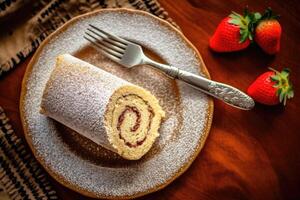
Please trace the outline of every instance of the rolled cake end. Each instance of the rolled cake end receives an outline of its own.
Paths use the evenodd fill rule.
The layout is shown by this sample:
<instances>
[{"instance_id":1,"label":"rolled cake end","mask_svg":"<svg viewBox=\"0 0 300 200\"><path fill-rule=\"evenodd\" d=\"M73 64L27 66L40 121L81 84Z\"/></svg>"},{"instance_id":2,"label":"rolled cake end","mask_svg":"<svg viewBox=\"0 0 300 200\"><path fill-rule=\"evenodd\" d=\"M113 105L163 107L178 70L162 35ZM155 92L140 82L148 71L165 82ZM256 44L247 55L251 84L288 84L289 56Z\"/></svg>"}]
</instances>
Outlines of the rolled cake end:
<instances>
[{"instance_id":1,"label":"rolled cake end","mask_svg":"<svg viewBox=\"0 0 300 200\"><path fill-rule=\"evenodd\" d=\"M158 130L162 120L165 116L165 113L162 109L157 99L149 92L137 86L132 85L128 85L118 88L111 97L105 114L104 123L109 141L118 154L127 159L131 160L135 160L139 159L149 151L159 134Z\"/></svg>"},{"instance_id":2,"label":"rolled cake end","mask_svg":"<svg viewBox=\"0 0 300 200\"><path fill-rule=\"evenodd\" d=\"M54 80L57 75L61 73L60 71L60 67L64 66L64 59L66 59L66 57L71 56L68 54L63 54L56 57L56 59L55 66L45 86L42 97L42 100L40 104L40 108L39 113L45 115L47 115L48 112L46 111L48 110L46 105L44 104L48 103L47 98L49 95L49 88L52 87L53 80Z\"/></svg>"}]
</instances>

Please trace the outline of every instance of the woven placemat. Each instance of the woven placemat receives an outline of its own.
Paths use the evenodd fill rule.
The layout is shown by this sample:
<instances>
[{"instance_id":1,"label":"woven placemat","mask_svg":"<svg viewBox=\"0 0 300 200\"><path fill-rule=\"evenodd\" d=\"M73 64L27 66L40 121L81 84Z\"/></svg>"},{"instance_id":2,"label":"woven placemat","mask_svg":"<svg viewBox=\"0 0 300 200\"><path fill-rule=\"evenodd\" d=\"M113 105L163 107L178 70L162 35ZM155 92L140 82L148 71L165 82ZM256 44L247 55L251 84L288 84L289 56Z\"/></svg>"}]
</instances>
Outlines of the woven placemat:
<instances>
[{"instance_id":1,"label":"woven placemat","mask_svg":"<svg viewBox=\"0 0 300 200\"><path fill-rule=\"evenodd\" d=\"M91 11L103 8L119 8L121 7L142 10L146 11L168 21L177 27L175 23L169 18L167 13L159 4L156 0L77 0L45 0L41 1L31 0L5 0L0 3L0 25L1 29L0 34L0 76L14 67L23 60L38 47L41 42L51 33L70 19L78 15Z\"/></svg>"},{"instance_id":2,"label":"woven placemat","mask_svg":"<svg viewBox=\"0 0 300 200\"><path fill-rule=\"evenodd\" d=\"M23 143L24 141L16 136L2 107L0 107L0 187L3 191L2 193L0 189L1 198L18 199L58 199L57 195L52 186L48 180L48 176L40 165L39 165L25 145Z\"/></svg>"}]
</instances>

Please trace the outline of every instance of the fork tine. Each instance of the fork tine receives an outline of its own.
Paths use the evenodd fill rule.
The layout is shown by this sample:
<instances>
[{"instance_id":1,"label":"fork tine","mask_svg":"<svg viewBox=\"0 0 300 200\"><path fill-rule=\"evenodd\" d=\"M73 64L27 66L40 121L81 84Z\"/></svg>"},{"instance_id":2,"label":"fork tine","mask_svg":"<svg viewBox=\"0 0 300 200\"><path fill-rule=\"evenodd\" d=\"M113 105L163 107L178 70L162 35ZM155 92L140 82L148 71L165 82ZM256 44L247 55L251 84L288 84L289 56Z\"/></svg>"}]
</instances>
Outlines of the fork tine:
<instances>
[{"instance_id":1,"label":"fork tine","mask_svg":"<svg viewBox=\"0 0 300 200\"><path fill-rule=\"evenodd\" d=\"M97 30L103 34L113 39L118 42L122 43L123 45L127 45L128 43L128 41L124 39L112 34L105 31L91 24L89 24L91 27Z\"/></svg>"},{"instance_id":2,"label":"fork tine","mask_svg":"<svg viewBox=\"0 0 300 200\"><path fill-rule=\"evenodd\" d=\"M104 40L110 43L123 49L127 49L126 48L127 45L124 44L109 38L108 36L103 34L103 33L92 27L94 30L93 32L92 30L88 28L88 30L89 30L96 34ZM95 32L96 30L97 32L97 33Z\"/></svg>"},{"instance_id":3,"label":"fork tine","mask_svg":"<svg viewBox=\"0 0 300 200\"><path fill-rule=\"evenodd\" d=\"M89 36L89 37L94 39L96 41L93 41L99 45L97 46L103 49L103 50L119 58L122 58L123 54L112 49L100 43L100 41L94 36L87 32L84 33Z\"/></svg>"},{"instance_id":4,"label":"fork tine","mask_svg":"<svg viewBox=\"0 0 300 200\"><path fill-rule=\"evenodd\" d=\"M113 40L112 42L109 41L101 35L100 35L96 32L88 28L87 31L89 31L95 35L99 37L99 39L97 39L97 43L98 42L105 46L118 52L122 54L124 54L125 49L122 48L114 44L112 44Z\"/></svg>"},{"instance_id":5,"label":"fork tine","mask_svg":"<svg viewBox=\"0 0 300 200\"><path fill-rule=\"evenodd\" d=\"M116 62L120 62L120 60L121 58L108 52L99 45L99 43L98 43L84 35L83 37L87 40L100 51L107 57Z\"/></svg>"}]
</instances>

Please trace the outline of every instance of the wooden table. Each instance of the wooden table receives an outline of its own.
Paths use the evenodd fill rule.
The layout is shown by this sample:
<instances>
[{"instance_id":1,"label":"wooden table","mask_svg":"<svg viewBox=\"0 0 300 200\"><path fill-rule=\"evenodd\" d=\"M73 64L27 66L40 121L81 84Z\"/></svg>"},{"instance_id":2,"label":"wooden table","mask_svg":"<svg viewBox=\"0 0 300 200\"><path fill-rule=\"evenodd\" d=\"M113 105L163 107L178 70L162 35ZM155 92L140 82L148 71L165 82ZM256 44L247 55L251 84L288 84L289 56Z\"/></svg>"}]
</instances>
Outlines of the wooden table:
<instances>
[{"instance_id":1,"label":"wooden table","mask_svg":"<svg viewBox=\"0 0 300 200\"><path fill-rule=\"evenodd\" d=\"M201 53L211 75L214 80L225 82L244 90L260 74L264 72L271 66L278 69L286 65L292 69L292 79L296 91L295 97L286 107L280 106L269 107L257 104L254 110L247 112L232 108L219 101L215 101L214 118L210 134L203 150L186 173L185 173L166 188L160 191L140 199L254 199L300 199L300 122L298 114L300 114L300 81L295 77L300 75L300 16L299 18L300 8L296 0L286 1L233 0L229 1L211 0L160 0L161 4L180 27L189 40L196 46ZM283 28L281 51L275 56L267 56L255 45L242 52L225 54L218 54L211 52L208 48L208 41L219 21L233 10L240 12L247 5L253 10L263 11L267 6L271 6L274 11L281 14L280 22ZM23 136L19 115L19 97L22 78L26 67L30 59L30 57L0 80L0 104L5 110L17 134ZM88 199L64 187L52 180L59 195L64 199Z\"/></svg>"}]
</instances>

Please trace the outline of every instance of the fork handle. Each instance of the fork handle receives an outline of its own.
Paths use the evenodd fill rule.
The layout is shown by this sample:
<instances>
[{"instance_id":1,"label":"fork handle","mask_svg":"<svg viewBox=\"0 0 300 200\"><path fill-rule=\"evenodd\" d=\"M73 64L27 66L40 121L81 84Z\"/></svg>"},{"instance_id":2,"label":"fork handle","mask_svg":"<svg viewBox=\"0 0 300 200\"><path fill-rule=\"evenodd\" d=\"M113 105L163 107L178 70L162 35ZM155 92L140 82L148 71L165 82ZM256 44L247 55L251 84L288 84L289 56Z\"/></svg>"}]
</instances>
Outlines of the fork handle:
<instances>
[{"instance_id":1,"label":"fork handle","mask_svg":"<svg viewBox=\"0 0 300 200\"><path fill-rule=\"evenodd\" d=\"M226 84L214 81L198 75L179 69L175 67L158 63L149 59L145 60L145 64L148 64L164 72L171 77L185 82L197 89L209 95L221 100L230 105L244 110L249 110L253 108L255 104L252 98L243 92L236 88Z\"/></svg>"}]
</instances>

